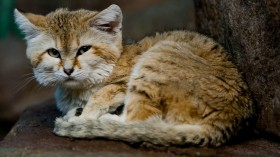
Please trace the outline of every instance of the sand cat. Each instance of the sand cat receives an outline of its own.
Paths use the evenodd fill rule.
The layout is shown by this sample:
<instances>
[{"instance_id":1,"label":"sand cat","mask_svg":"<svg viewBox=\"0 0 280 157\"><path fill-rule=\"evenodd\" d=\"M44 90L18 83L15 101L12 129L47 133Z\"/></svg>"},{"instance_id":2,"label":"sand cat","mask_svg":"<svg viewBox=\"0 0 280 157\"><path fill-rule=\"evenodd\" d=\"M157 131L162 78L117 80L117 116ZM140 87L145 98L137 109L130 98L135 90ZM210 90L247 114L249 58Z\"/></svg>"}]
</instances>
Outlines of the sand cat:
<instances>
[{"instance_id":1,"label":"sand cat","mask_svg":"<svg viewBox=\"0 0 280 157\"><path fill-rule=\"evenodd\" d=\"M122 11L117 5L112 5L100 12L85 10L69 11L65 9L59 9L44 16L20 12L15 10L16 21L20 28L24 32L27 43L27 55L33 66L34 75L40 84L47 86L57 86L55 95L58 109L64 113L64 117L56 119L54 133L58 135L79 138L94 138L99 137L130 142L145 142L157 145L167 146L172 145L215 146L220 146L235 137L255 115L255 109L251 99L249 90L235 66L229 59L223 47L207 37L194 32L182 31L172 31L145 38L135 44L129 45L122 45ZM124 108L120 115L110 114L124 104Z\"/></svg>"}]
</instances>

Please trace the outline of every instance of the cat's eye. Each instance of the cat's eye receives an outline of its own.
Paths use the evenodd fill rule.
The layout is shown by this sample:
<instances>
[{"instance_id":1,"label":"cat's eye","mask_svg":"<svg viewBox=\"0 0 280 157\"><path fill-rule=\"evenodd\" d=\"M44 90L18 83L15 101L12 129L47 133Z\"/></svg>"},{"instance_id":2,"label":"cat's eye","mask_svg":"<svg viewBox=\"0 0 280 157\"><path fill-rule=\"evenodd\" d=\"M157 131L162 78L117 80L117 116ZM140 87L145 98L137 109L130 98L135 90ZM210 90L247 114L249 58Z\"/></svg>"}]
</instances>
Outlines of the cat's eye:
<instances>
[{"instance_id":1,"label":"cat's eye","mask_svg":"<svg viewBox=\"0 0 280 157\"><path fill-rule=\"evenodd\" d=\"M60 58L60 54L59 51L53 48L51 48L47 50L48 54L52 57L56 58Z\"/></svg>"},{"instance_id":2,"label":"cat's eye","mask_svg":"<svg viewBox=\"0 0 280 157\"><path fill-rule=\"evenodd\" d=\"M81 55L89 50L91 47L90 45L87 45L80 47L77 53L77 56Z\"/></svg>"}]
</instances>

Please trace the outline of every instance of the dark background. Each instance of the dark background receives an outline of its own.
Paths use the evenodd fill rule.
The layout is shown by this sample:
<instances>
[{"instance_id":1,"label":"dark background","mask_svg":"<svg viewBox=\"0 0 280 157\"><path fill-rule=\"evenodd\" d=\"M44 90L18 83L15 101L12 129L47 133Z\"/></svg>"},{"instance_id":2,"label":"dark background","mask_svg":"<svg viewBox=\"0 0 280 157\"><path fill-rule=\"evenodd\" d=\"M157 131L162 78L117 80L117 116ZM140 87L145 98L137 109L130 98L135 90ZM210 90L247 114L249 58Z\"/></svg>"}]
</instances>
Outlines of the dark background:
<instances>
[{"instance_id":1,"label":"dark background","mask_svg":"<svg viewBox=\"0 0 280 157\"><path fill-rule=\"evenodd\" d=\"M73 10L80 8L83 8L93 10L103 10L111 4L117 4L122 8L124 17L123 26L123 35L126 41L136 41L147 35L149 35L167 30L182 29L194 30L195 28L193 0L105 0L0 0L0 73L0 140L3 138L17 119L21 112L28 107L34 105L53 99L53 95L54 89L40 86L31 78L32 74L32 68L25 55L26 46L21 35L13 21L13 9L17 8L26 12L45 14L58 8L64 7Z\"/></svg>"}]
</instances>

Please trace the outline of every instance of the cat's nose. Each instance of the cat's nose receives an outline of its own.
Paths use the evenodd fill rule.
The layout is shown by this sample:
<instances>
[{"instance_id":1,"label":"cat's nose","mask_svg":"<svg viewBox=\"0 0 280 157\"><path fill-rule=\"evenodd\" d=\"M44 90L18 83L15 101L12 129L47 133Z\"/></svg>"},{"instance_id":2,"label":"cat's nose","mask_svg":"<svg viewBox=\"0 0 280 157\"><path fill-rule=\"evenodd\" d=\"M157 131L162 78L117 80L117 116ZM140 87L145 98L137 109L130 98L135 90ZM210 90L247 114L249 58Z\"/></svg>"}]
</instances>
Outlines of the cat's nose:
<instances>
[{"instance_id":1,"label":"cat's nose","mask_svg":"<svg viewBox=\"0 0 280 157\"><path fill-rule=\"evenodd\" d=\"M64 72L68 75L70 76L73 72L74 70L74 68L66 69L64 67Z\"/></svg>"}]
</instances>

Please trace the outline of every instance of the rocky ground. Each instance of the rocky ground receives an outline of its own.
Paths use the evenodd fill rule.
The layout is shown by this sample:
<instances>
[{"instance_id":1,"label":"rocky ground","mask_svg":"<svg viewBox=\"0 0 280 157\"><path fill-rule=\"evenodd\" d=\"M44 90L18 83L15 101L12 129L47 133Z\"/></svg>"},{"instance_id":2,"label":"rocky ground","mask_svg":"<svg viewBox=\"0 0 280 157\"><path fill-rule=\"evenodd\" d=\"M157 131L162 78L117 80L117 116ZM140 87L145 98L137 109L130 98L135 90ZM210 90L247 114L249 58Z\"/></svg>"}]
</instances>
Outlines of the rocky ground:
<instances>
[{"instance_id":1,"label":"rocky ground","mask_svg":"<svg viewBox=\"0 0 280 157\"><path fill-rule=\"evenodd\" d=\"M162 147L152 146L146 147L139 145L134 145L118 141L113 141L102 139L86 140L66 138L57 136L52 133L55 118L61 114L56 109L53 100L51 100L43 104L28 109L22 114L19 120L10 132L0 144L0 156L19 156L23 157L27 156L46 157L53 156L51 157L62 156L89 156L112 157L112 156L119 157L127 157L131 156L138 157L166 157L175 156L208 157L212 156L219 157L264 157L262 156L271 157L276 157L280 155L280 144L260 137L248 135L249 136L244 136L228 145L217 148L209 148L179 147Z\"/></svg>"}]
</instances>

